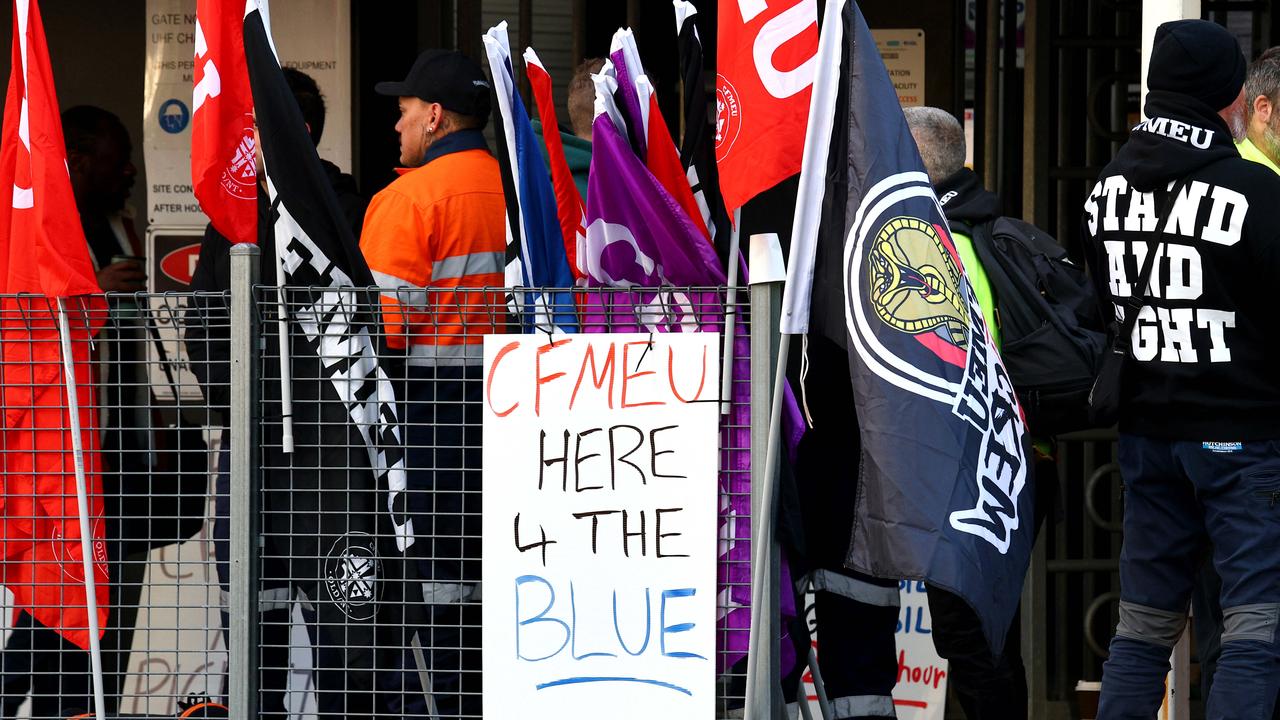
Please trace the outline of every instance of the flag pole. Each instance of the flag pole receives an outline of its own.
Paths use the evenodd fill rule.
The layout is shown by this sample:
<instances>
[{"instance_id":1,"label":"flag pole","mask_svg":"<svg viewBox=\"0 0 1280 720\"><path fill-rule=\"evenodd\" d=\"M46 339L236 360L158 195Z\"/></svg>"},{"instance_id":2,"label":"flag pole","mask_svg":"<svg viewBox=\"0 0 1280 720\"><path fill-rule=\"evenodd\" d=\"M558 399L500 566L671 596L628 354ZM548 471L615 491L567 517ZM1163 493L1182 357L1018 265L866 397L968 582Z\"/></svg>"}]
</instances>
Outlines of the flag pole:
<instances>
[{"instance_id":1,"label":"flag pole","mask_svg":"<svg viewBox=\"0 0 1280 720\"><path fill-rule=\"evenodd\" d=\"M277 326L279 338L279 364L282 434L282 451L286 454L292 454L294 450L294 440L292 410L291 348L288 325L287 302L285 297L286 281L281 243L276 237L274 262L277 285ZM268 190L274 203L276 192L268 175Z\"/></svg>"},{"instance_id":2,"label":"flag pole","mask_svg":"<svg viewBox=\"0 0 1280 720\"><path fill-rule=\"evenodd\" d=\"M68 315L64 299L59 297L57 301L64 376L67 393L76 485L77 506L87 611L95 714L97 720L105 720L104 709L104 689L97 603L92 531L88 511L88 496L77 389L70 336Z\"/></svg>"},{"instance_id":3,"label":"flag pole","mask_svg":"<svg viewBox=\"0 0 1280 720\"><path fill-rule=\"evenodd\" d=\"M735 210L730 236L727 272L727 286L723 356L725 360L722 373L721 392L721 415L728 415L732 407L731 391L735 354L737 302L739 275L741 208Z\"/></svg>"},{"instance_id":4,"label":"flag pole","mask_svg":"<svg viewBox=\"0 0 1280 720\"><path fill-rule=\"evenodd\" d=\"M286 280L279 245L277 241L275 263L276 269L277 287L278 320L280 379L280 391L282 415L282 451L290 455L294 450L294 440L292 416L291 359L285 291Z\"/></svg>"},{"instance_id":5,"label":"flag pole","mask_svg":"<svg viewBox=\"0 0 1280 720\"><path fill-rule=\"evenodd\" d=\"M781 708L777 626L778 588L775 522L775 494L780 463L783 411L786 394L786 370L789 353L789 336L779 333L776 305L787 273L776 233L751 235L751 274L753 337L752 376L754 406L759 388L753 385L772 382L768 419L763 438L757 426L760 419L753 410L752 447L757 449L762 442L765 449L763 469L752 464L751 603L744 717L749 719L773 717ZM775 339L778 343L775 359L771 347Z\"/></svg>"},{"instance_id":6,"label":"flag pole","mask_svg":"<svg viewBox=\"0 0 1280 720\"><path fill-rule=\"evenodd\" d=\"M760 478L752 478L753 482L762 482L761 501L756 516L752 518L752 570L751 587L752 593L744 715L747 720L770 717L772 713L772 690L778 679L770 677L760 678L759 664L761 653L770 652L763 643L777 643L777 638L772 632L765 636L764 627L772 628L771 618L766 618L774 604L768 599L778 589L773 586L770 570L770 557L774 541L774 491L779 464L782 412L785 388L785 373L789 352L789 336L782 335L778 350L772 394L764 476Z\"/></svg>"}]
</instances>

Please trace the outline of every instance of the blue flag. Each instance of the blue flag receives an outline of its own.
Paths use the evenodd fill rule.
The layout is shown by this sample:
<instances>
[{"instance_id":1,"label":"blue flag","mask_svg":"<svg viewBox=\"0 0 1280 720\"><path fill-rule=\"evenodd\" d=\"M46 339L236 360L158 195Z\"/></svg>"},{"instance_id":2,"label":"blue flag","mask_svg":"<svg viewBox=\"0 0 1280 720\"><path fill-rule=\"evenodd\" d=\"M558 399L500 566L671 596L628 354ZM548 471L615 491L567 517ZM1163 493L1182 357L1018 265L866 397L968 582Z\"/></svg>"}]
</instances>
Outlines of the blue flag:
<instances>
[{"instance_id":1,"label":"blue flag","mask_svg":"<svg viewBox=\"0 0 1280 720\"><path fill-rule=\"evenodd\" d=\"M921 580L961 596L976 610L992 648L999 654L1017 606L1034 537L1027 431L1015 392L993 342L874 41L855 1L833 0L826 5L806 141L783 313L784 333L819 333L847 348L856 406L863 457L850 459L859 487L847 566L881 578Z\"/></svg>"},{"instance_id":2,"label":"blue flag","mask_svg":"<svg viewBox=\"0 0 1280 720\"><path fill-rule=\"evenodd\" d=\"M493 113L498 150L497 155L503 176L507 213L508 243L506 281L510 287L547 288L572 288L575 280L566 255L551 177L539 149L540 145L515 84L506 26L503 22L486 32L484 39L496 100ZM527 330L576 333L577 325L573 294L567 291L554 292L517 292L512 305Z\"/></svg>"}]
</instances>

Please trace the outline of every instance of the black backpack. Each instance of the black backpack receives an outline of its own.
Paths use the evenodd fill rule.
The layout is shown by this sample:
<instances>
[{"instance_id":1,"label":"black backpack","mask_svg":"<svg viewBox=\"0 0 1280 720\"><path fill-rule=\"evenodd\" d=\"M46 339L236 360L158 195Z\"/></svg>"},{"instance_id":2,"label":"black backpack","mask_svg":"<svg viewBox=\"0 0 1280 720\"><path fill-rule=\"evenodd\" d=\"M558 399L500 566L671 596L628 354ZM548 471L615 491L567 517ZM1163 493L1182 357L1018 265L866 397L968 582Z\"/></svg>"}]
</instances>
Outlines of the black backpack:
<instances>
[{"instance_id":1,"label":"black backpack","mask_svg":"<svg viewBox=\"0 0 1280 720\"><path fill-rule=\"evenodd\" d=\"M969 229L957 222L952 226L971 236L976 254L985 271L995 297L995 320L1001 336L1000 354L1024 410L1031 434L1049 436L1090 428L1088 397L1107 346L1107 336L1093 286L1083 268L1073 263L1055 239L1034 226L1014 218L1001 217Z\"/></svg>"}]
</instances>

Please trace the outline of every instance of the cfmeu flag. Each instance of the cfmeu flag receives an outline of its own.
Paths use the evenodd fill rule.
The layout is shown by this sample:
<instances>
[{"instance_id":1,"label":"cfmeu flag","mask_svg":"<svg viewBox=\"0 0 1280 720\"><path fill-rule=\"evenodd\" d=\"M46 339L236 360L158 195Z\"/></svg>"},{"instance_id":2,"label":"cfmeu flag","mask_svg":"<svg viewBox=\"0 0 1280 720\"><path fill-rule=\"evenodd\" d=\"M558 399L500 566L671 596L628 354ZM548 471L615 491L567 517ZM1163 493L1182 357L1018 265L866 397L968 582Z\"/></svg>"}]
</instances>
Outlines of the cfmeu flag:
<instances>
[{"instance_id":1,"label":"cfmeu flag","mask_svg":"<svg viewBox=\"0 0 1280 720\"><path fill-rule=\"evenodd\" d=\"M243 36L243 2L235 0L197 0L195 24L191 151L193 192L216 230L234 243L257 241L257 180L256 176L253 101L246 64Z\"/></svg>"},{"instance_id":2,"label":"cfmeu flag","mask_svg":"<svg viewBox=\"0 0 1280 720\"><path fill-rule=\"evenodd\" d=\"M7 201L0 204L0 294L33 293L33 297L0 300L0 407L4 410L0 432L0 473L3 477L3 493L0 497L0 582L14 594L15 605L81 648L90 648L89 618L79 518L82 511L89 520L96 586L97 620L100 631L107 625L108 589L98 434L89 357L90 341L104 319L105 305L98 285L72 192L56 94L41 17L36 0L14 0L12 58L0 146L0 180ZM69 418L69 379L76 389L88 507L79 509L76 496L75 461ZM55 297L67 307L74 379L64 374Z\"/></svg>"},{"instance_id":3,"label":"cfmeu flag","mask_svg":"<svg viewBox=\"0 0 1280 720\"><path fill-rule=\"evenodd\" d=\"M708 100L703 81L703 49L696 25L697 8L684 0L674 0L683 90L685 129L680 148L680 159L700 215L719 254L727 259L730 234L714 160L714 139L708 111Z\"/></svg>"},{"instance_id":4,"label":"cfmeu flag","mask_svg":"<svg viewBox=\"0 0 1280 720\"><path fill-rule=\"evenodd\" d=\"M564 237L551 178L539 152L539 144L515 83L505 21L487 31L484 40L496 101L493 108L499 165L502 173L507 214L507 255L506 282L512 288L571 288L575 280L567 258ZM577 332L576 319L572 293L567 291L546 293L536 290L529 292L515 291L515 305L527 329L537 328L547 332Z\"/></svg>"},{"instance_id":5,"label":"cfmeu flag","mask_svg":"<svg viewBox=\"0 0 1280 720\"><path fill-rule=\"evenodd\" d=\"M585 203L575 182L565 154L560 134L553 97L551 77L532 48L527 48L524 55L526 71L542 125L567 260L576 280L585 277L578 265L577 258L585 242Z\"/></svg>"},{"instance_id":6,"label":"cfmeu flag","mask_svg":"<svg viewBox=\"0 0 1280 720\"><path fill-rule=\"evenodd\" d=\"M275 257L263 260L282 264L290 332L295 448L292 454L281 453L278 383L265 383L264 524L268 555L285 558L296 589L303 591L317 609L317 685L349 692L320 693L321 713L344 711L371 714L375 637L373 622L392 593L412 586L387 582L405 565L398 562L415 538L406 510L404 455L395 392L379 361L376 344L378 302L372 277L336 199L274 53L264 2L247 2L243 31L270 202Z\"/></svg>"},{"instance_id":7,"label":"cfmeu flag","mask_svg":"<svg viewBox=\"0 0 1280 720\"><path fill-rule=\"evenodd\" d=\"M847 348L862 441L861 483L847 564L853 569L882 578L922 580L962 596L977 612L990 645L999 653L1019 599L1033 538L1026 427L1017 398L995 347L896 98L896 94L857 4L849 0L831 0L826 4L784 300L782 331L788 333L820 332Z\"/></svg>"},{"instance_id":8,"label":"cfmeu flag","mask_svg":"<svg viewBox=\"0 0 1280 720\"><path fill-rule=\"evenodd\" d=\"M719 0L715 137L715 149L725 207L730 215L754 196L800 171L800 159L805 148L804 131L816 61L815 53L818 39L816 0L771 0L767 2L744 2L740 0Z\"/></svg>"}]
</instances>

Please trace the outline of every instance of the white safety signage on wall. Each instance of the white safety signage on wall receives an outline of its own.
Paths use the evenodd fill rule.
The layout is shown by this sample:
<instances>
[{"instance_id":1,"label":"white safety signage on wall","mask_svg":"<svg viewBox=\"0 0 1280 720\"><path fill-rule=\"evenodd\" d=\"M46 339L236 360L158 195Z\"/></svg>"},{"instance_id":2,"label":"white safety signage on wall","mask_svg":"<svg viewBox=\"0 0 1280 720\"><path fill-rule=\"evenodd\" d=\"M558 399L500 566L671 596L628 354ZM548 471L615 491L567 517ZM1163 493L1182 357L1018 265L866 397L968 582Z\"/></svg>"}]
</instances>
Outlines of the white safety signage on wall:
<instances>
[{"instance_id":1,"label":"white safety signage on wall","mask_svg":"<svg viewBox=\"0 0 1280 720\"><path fill-rule=\"evenodd\" d=\"M148 224L173 227L204 226L206 221L192 193L190 159L194 61L194 33L196 0L147 0L146 64L144 78L144 155L148 186L145 193ZM274 39L284 65L295 67L313 77L324 95L327 109L325 127L319 149L320 155L348 172L351 167L351 86L350 3L339 0L292 0L271 5Z\"/></svg>"},{"instance_id":2,"label":"white safety signage on wall","mask_svg":"<svg viewBox=\"0 0 1280 720\"><path fill-rule=\"evenodd\" d=\"M485 682L484 717L558 718L606 715L612 718L708 718L714 716L716 596L719 336L710 332L648 335L608 334L561 337L496 335L485 337L483 427L483 673L501 682Z\"/></svg>"}]
</instances>

